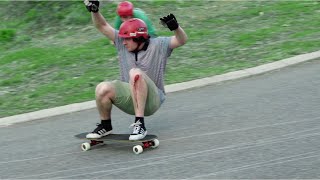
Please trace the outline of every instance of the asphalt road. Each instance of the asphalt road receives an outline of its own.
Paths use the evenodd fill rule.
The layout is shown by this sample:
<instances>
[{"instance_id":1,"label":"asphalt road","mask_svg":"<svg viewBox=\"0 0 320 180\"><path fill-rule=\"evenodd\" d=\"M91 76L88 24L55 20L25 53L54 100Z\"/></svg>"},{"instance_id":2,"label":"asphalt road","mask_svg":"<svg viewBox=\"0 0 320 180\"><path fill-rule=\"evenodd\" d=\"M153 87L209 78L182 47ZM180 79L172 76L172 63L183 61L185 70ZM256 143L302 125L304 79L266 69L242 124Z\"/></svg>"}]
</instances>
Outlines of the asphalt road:
<instances>
[{"instance_id":1,"label":"asphalt road","mask_svg":"<svg viewBox=\"0 0 320 180\"><path fill-rule=\"evenodd\" d=\"M80 144L84 141L72 137L76 134L92 130L98 121L98 115L95 109L34 121L22 123L0 128L0 179L37 179L41 178L86 179L191 179L264 179L268 178L277 179L320 179L320 60L315 60L301 64L256 76L168 94L166 102L156 114L146 119L148 133L159 135L160 145L157 149L147 150L139 155L135 155L130 144L109 143L84 152L80 148ZM129 125L133 122L133 117L126 115L114 107L113 116L114 133L130 133Z\"/></svg>"}]
</instances>

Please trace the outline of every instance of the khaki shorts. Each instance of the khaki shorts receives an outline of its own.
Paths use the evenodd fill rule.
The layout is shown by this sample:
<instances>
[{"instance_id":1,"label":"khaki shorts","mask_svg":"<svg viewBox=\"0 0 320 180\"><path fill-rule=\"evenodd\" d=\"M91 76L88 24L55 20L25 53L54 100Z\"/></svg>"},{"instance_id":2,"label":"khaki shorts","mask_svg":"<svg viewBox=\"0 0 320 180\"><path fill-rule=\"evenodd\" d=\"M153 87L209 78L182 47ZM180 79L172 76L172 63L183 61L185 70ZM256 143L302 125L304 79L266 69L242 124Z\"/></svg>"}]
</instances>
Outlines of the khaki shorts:
<instances>
[{"instance_id":1,"label":"khaki shorts","mask_svg":"<svg viewBox=\"0 0 320 180\"><path fill-rule=\"evenodd\" d=\"M126 82L118 81L120 80L116 80L111 82L113 85L115 89L116 95L115 94L115 99L113 102L113 104L123 111L129 114L134 115L135 115L134 107L132 98L130 90L130 84ZM160 98L162 94L158 94L161 92L150 78L146 77L145 80L147 84L148 90L148 94L145 107L145 113L144 111L145 116L149 116L155 113L160 107L162 102Z\"/></svg>"}]
</instances>

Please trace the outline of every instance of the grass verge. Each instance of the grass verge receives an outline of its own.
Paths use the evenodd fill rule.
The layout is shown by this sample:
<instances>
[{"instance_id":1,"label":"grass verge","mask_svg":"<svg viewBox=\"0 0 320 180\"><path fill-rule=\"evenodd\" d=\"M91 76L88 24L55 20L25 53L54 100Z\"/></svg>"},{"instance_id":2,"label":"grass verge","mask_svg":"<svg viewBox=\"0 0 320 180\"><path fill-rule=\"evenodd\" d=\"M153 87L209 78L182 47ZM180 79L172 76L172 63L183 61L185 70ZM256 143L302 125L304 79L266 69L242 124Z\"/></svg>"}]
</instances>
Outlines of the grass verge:
<instances>
[{"instance_id":1,"label":"grass verge","mask_svg":"<svg viewBox=\"0 0 320 180\"><path fill-rule=\"evenodd\" d=\"M90 16L81 2L70 1L66 2L53 1L31 2L2 2L0 4L0 14L3 19L0 29L0 117L2 117L94 99L94 89L97 84L106 79L112 80L118 78L119 74L116 51L112 44L93 27ZM170 13L174 13L179 23L185 30L189 37L188 43L174 51L167 66L165 80L167 84L181 82L220 74L268 63L301 54L319 50L320 44L320 1L157 1L132 1L135 6L145 10L157 29L158 34L162 36L172 35L172 33L158 24L159 18ZM115 12L116 2L103 1L101 11L112 24Z\"/></svg>"}]
</instances>

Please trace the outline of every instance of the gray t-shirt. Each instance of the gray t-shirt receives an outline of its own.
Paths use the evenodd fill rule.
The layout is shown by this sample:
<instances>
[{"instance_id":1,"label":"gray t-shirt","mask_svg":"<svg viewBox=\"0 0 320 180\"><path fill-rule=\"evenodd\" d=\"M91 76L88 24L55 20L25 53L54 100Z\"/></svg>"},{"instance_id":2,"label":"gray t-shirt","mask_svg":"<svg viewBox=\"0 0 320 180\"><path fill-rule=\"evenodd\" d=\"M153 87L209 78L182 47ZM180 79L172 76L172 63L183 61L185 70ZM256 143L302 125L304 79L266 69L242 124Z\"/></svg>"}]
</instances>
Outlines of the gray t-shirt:
<instances>
[{"instance_id":1,"label":"gray t-shirt","mask_svg":"<svg viewBox=\"0 0 320 180\"><path fill-rule=\"evenodd\" d=\"M170 56L172 51L173 50L169 48L169 44L172 37L163 37L151 38L148 48L144 51L145 50L138 51L137 62L136 60L135 53L129 52L123 44L123 38L118 37L118 31L115 31L115 45L117 49L119 58L120 71L120 75L121 81L129 82L129 71L133 68L138 68L145 72L148 76L155 84L157 87L165 93L164 86L164 77L165 69L167 61Z\"/></svg>"}]
</instances>

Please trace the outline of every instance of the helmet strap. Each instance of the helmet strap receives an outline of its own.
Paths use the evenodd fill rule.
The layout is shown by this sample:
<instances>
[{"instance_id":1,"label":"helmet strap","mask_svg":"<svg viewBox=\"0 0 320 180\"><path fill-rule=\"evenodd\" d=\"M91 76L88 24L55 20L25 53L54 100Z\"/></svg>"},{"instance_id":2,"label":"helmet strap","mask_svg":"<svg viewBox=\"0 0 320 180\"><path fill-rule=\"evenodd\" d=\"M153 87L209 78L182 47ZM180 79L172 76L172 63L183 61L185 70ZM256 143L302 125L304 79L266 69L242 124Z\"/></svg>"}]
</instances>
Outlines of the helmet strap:
<instances>
[{"instance_id":1,"label":"helmet strap","mask_svg":"<svg viewBox=\"0 0 320 180\"><path fill-rule=\"evenodd\" d=\"M136 38L132 39L136 42L137 42L137 46L135 50L131 52L135 53L135 60L138 61L138 55L139 51L144 50L144 51L147 50L150 40L149 39L139 38L140 39ZM142 43L144 43L143 47L140 49L139 49Z\"/></svg>"},{"instance_id":2,"label":"helmet strap","mask_svg":"<svg viewBox=\"0 0 320 180\"><path fill-rule=\"evenodd\" d=\"M135 50L133 51L135 52L139 52L141 50L146 50L148 47L150 41L149 39L145 39L142 37L138 37L140 38L133 38L133 41L137 43L137 46ZM144 43L143 47L140 49L139 49L142 43Z\"/></svg>"}]
</instances>

